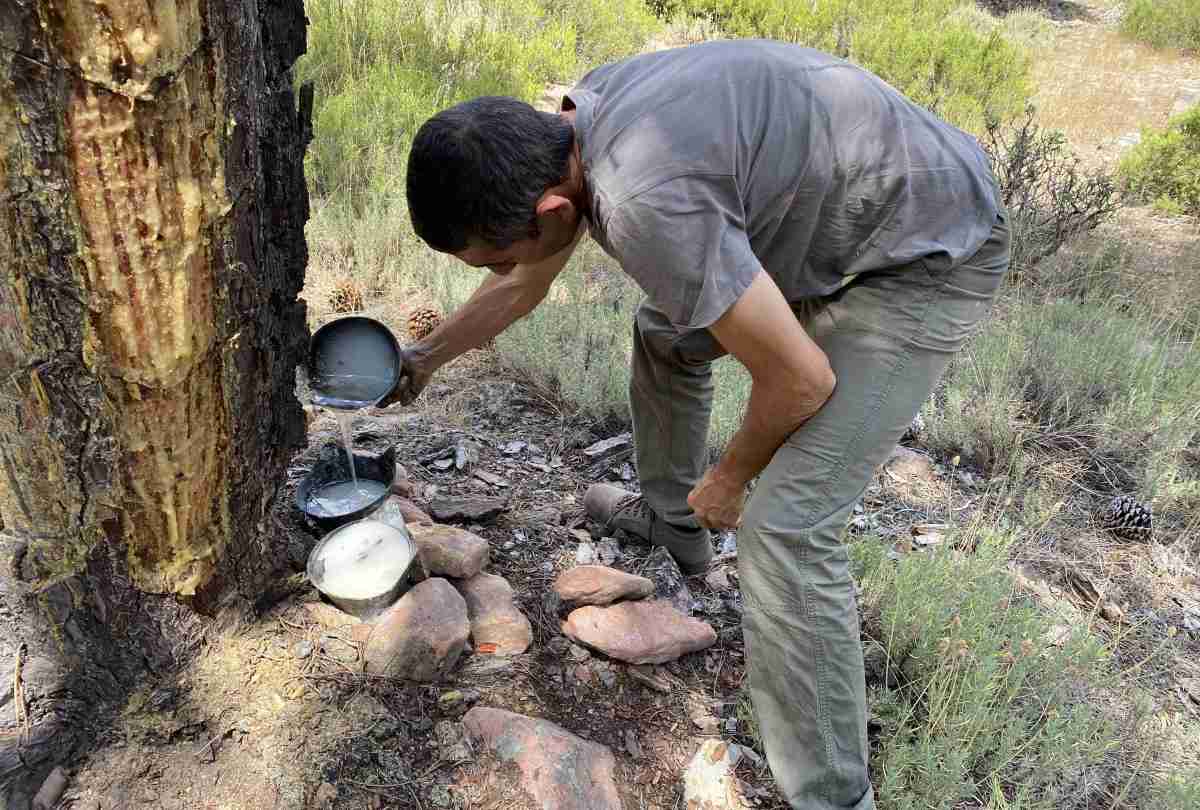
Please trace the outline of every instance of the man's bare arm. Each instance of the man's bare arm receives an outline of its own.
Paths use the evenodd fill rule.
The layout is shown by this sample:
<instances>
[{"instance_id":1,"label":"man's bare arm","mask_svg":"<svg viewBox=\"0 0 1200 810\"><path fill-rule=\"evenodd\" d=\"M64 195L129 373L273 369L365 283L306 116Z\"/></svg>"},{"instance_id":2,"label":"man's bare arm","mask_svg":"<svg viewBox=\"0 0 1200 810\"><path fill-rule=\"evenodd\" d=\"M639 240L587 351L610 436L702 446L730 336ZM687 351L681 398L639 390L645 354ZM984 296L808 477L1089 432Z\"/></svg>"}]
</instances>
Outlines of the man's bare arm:
<instances>
[{"instance_id":1,"label":"man's bare arm","mask_svg":"<svg viewBox=\"0 0 1200 810\"><path fill-rule=\"evenodd\" d=\"M551 285L568 262L583 232L581 227L572 243L556 254L536 264L519 265L506 275L489 274L466 302L453 313L429 336L405 348L403 377L393 400L407 404L417 396L433 374L443 365L471 349L484 346L513 323L531 312L545 297Z\"/></svg>"},{"instance_id":2,"label":"man's bare arm","mask_svg":"<svg viewBox=\"0 0 1200 810\"><path fill-rule=\"evenodd\" d=\"M712 528L732 528L739 522L745 485L764 469L784 440L822 407L834 390L836 378L823 351L813 342L768 274L761 270L748 289L727 313L709 328L716 340L748 369L752 379L751 397L742 424L719 461L704 477L688 499L700 522Z\"/></svg>"}]
</instances>

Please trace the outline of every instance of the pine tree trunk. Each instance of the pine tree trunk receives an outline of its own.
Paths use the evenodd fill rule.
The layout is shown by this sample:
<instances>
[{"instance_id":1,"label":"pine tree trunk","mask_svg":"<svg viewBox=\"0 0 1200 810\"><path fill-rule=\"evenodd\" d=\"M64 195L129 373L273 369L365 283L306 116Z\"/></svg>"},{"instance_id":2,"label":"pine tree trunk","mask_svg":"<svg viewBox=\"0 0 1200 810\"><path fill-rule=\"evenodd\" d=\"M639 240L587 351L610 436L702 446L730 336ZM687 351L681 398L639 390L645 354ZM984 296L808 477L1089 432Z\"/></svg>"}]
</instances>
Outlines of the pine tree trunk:
<instances>
[{"instance_id":1,"label":"pine tree trunk","mask_svg":"<svg viewBox=\"0 0 1200 810\"><path fill-rule=\"evenodd\" d=\"M303 227L309 213L301 160L310 135L305 98L297 112L289 68L306 46L302 0L0 0L0 470L0 786L0 806L20 807L41 774L76 751L136 682L170 670L201 636L213 616L253 599L275 572L275 556L262 524L290 453L303 438L304 420L293 386L308 338L300 292L307 258Z\"/></svg>"}]
</instances>

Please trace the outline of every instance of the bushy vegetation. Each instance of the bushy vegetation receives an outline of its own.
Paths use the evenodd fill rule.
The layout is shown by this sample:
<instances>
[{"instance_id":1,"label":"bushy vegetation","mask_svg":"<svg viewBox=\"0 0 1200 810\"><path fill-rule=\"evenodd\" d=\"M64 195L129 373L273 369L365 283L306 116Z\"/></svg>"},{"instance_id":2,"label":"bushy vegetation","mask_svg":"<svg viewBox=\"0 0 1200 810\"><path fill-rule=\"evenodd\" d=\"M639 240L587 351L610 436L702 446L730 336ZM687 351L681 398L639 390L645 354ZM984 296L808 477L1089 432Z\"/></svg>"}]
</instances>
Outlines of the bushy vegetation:
<instances>
[{"instance_id":1,"label":"bushy vegetation","mask_svg":"<svg viewBox=\"0 0 1200 810\"><path fill-rule=\"evenodd\" d=\"M1091 684L1102 683L1107 654L1101 642L1080 625L1067 638L1050 641L1052 620L1033 603L1016 596L1005 568L1013 536L989 523L967 529L955 544L972 549L970 555L947 549L933 555L911 555L895 563L885 555L887 546L877 540L860 542L851 547L863 588L864 631L871 639L872 710L882 727L872 765L879 805L896 810L977 806L1054 810L1089 806L1082 776L1116 745L1117 729L1083 698ZM996 796L1013 800L1012 805L991 803Z\"/></svg>"},{"instance_id":2,"label":"bushy vegetation","mask_svg":"<svg viewBox=\"0 0 1200 810\"><path fill-rule=\"evenodd\" d=\"M309 150L308 176L317 195L352 202L360 213L368 201L400 194L408 144L420 124L443 107L478 95L507 95L533 102L549 82L576 78L582 66L640 51L656 23L638 0L495 0L486 4L448 0L309 0L305 10L311 21L308 53L297 65L297 81L315 83L314 140Z\"/></svg>"},{"instance_id":3,"label":"bushy vegetation","mask_svg":"<svg viewBox=\"0 0 1200 810\"><path fill-rule=\"evenodd\" d=\"M662 14L684 13L709 17L730 37L762 37L792 42L834 53L874 72L906 94L960 126L978 130L989 115L1005 118L1023 108L1031 92L1028 54L997 30L985 32L955 12L974 3L969 0L916 0L899 4L888 0L829 0L817 3L770 0L679 0L658 5Z\"/></svg>"},{"instance_id":4,"label":"bushy vegetation","mask_svg":"<svg viewBox=\"0 0 1200 810\"><path fill-rule=\"evenodd\" d=\"M1200 0L1130 0L1126 5L1126 10L1121 23L1122 31L1132 37L1158 47L1167 47L1194 50L1200 50Z\"/></svg>"},{"instance_id":5,"label":"bushy vegetation","mask_svg":"<svg viewBox=\"0 0 1200 810\"><path fill-rule=\"evenodd\" d=\"M1173 120L1165 130L1160 132L1144 131L1142 139L1120 163L1118 175L1125 189L1136 198L1144 202L1152 202L1158 207L1170 212L1200 216L1200 105Z\"/></svg>"}]
</instances>

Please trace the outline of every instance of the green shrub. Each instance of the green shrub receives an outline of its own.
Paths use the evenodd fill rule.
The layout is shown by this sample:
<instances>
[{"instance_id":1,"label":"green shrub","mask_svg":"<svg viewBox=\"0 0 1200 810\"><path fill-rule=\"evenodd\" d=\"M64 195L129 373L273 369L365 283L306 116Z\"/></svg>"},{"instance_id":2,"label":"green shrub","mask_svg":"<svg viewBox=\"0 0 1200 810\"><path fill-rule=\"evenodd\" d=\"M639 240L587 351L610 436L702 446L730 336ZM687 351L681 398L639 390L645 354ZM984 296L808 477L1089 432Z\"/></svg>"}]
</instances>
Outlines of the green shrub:
<instances>
[{"instance_id":1,"label":"green shrub","mask_svg":"<svg viewBox=\"0 0 1200 810\"><path fill-rule=\"evenodd\" d=\"M880 806L895 810L940 809L982 805L1040 810L1088 806L1080 784L1085 770L1100 764L1117 742L1117 731L1087 699L1088 690L1106 682L1107 651L1086 627L1076 626L1060 647L1046 641L1053 619L1033 604L1014 595L1014 585L1005 568L1013 536L994 524L967 528L956 542L974 550L967 555L947 548L933 554L912 554L896 562L886 556L887 545L869 537L850 547L863 591L864 630L877 654L868 656L872 713L883 726L871 763ZM1012 804L990 803L996 794Z\"/></svg>"},{"instance_id":2,"label":"green shrub","mask_svg":"<svg viewBox=\"0 0 1200 810\"><path fill-rule=\"evenodd\" d=\"M938 403L927 405L928 441L939 450L960 452L993 471L1018 476L1025 468L1024 451L1037 447L1083 458L1087 464L1106 463L1105 471L1130 477L1128 483L1148 495L1188 474L1187 449L1200 433L1196 403L1200 400L1200 345L1178 343L1156 323L1135 312L1126 313L1103 297L1045 301L1018 296L954 361L945 376Z\"/></svg>"},{"instance_id":3,"label":"green shrub","mask_svg":"<svg viewBox=\"0 0 1200 810\"><path fill-rule=\"evenodd\" d=\"M577 70L574 27L566 17L549 13L537 0L500 0L473 14L463 14L465 5L447 0L400 0L310 0L306 7L311 25L309 52L297 65L297 80L315 82L314 141L309 150L308 174L317 195L336 195L361 210L366 199L373 193L396 194L401 186L408 144L419 125L438 110L463 99L485 94L509 95L532 101L550 79L572 75Z\"/></svg>"},{"instance_id":4,"label":"green shrub","mask_svg":"<svg viewBox=\"0 0 1200 810\"><path fill-rule=\"evenodd\" d=\"M1144 202L1153 202L1159 207L1172 212L1200 216L1200 105L1172 120L1165 131L1155 133L1144 130L1142 141L1123 158L1118 169L1118 177L1126 191L1135 198Z\"/></svg>"},{"instance_id":5,"label":"green shrub","mask_svg":"<svg viewBox=\"0 0 1200 810\"><path fill-rule=\"evenodd\" d=\"M576 51L581 66L590 67L623 58L643 50L652 36L661 28L661 23L642 0L543 0L548 7L564 15L574 27L576 34Z\"/></svg>"},{"instance_id":6,"label":"green shrub","mask_svg":"<svg viewBox=\"0 0 1200 810\"><path fill-rule=\"evenodd\" d=\"M914 0L902 4L886 0L831 0L819 3L772 0L683 0L661 6L666 14L682 10L717 20L726 34L735 37L762 37L788 41L834 53L871 70L914 100L929 107L956 125L979 131L988 116L1006 118L1021 111L1031 94L1030 63L1024 48L1005 37L999 27L987 32L956 11L969 4L961 0Z\"/></svg>"},{"instance_id":7,"label":"green shrub","mask_svg":"<svg viewBox=\"0 0 1200 810\"><path fill-rule=\"evenodd\" d=\"M1129 0L1121 24L1122 31L1132 37L1158 47L1169 47L1194 50L1200 50L1200 0Z\"/></svg>"}]
</instances>

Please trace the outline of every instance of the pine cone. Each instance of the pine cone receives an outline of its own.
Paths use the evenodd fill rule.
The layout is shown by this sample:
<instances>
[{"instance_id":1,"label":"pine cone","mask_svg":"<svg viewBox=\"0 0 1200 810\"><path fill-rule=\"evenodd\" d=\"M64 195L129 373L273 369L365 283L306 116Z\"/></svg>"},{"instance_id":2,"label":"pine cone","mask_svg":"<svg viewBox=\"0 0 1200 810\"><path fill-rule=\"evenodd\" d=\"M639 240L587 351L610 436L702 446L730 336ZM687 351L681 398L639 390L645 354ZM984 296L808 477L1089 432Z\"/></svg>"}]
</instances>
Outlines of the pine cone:
<instances>
[{"instance_id":1,"label":"pine cone","mask_svg":"<svg viewBox=\"0 0 1200 810\"><path fill-rule=\"evenodd\" d=\"M428 307L419 307L408 316L407 327L410 337L414 340L422 340L434 331L441 323L441 316L436 310Z\"/></svg>"},{"instance_id":2,"label":"pine cone","mask_svg":"<svg viewBox=\"0 0 1200 810\"><path fill-rule=\"evenodd\" d=\"M337 280L329 294L328 303L332 311L339 314L360 311L364 308L364 298L362 289L358 282L348 276L343 276Z\"/></svg>"},{"instance_id":3,"label":"pine cone","mask_svg":"<svg viewBox=\"0 0 1200 810\"><path fill-rule=\"evenodd\" d=\"M1120 495L1113 498L1104 510L1101 521L1104 527L1118 537L1130 540L1149 540L1152 529L1152 513L1148 507L1127 496Z\"/></svg>"}]
</instances>

